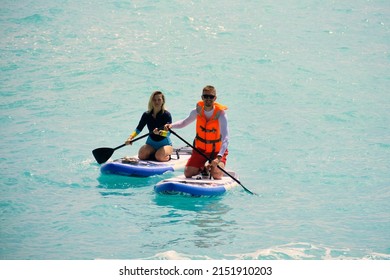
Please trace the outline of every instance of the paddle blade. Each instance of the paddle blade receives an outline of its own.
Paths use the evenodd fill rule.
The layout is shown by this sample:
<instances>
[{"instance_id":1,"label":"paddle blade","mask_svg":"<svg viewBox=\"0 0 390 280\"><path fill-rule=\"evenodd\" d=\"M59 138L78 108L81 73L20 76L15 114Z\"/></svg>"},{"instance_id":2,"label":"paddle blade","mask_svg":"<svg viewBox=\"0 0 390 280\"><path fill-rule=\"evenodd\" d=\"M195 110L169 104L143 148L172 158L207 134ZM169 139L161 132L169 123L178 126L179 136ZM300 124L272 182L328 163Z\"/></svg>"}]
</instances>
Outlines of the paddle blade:
<instances>
[{"instance_id":1,"label":"paddle blade","mask_svg":"<svg viewBox=\"0 0 390 280\"><path fill-rule=\"evenodd\" d=\"M101 164L107 161L112 155L115 149L106 147L102 147L104 148L98 148L93 150L92 153L98 163Z\"/></svg>"}]
</instances>

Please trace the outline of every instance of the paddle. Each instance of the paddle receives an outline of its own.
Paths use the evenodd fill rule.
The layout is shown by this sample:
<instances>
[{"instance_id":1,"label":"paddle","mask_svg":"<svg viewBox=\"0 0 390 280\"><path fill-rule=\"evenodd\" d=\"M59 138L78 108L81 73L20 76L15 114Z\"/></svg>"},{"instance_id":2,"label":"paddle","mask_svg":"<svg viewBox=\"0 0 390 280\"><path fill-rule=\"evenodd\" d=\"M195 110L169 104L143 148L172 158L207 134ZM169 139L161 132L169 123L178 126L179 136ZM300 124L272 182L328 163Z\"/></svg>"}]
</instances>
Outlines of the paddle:
<instances>
[{"instance_id":1,"label":"paddle","mask_svg":"<svg viewBox=\"0 0 390 280\"><path fill-rule=\"evenodd\" d=\"M209 158L203 153L200 150L193 146L180 136L175 132L170 129L169 130L170 132L176 136L185 143L189 146L194 150L196 151L210 162L211 162L211 159ZM218 165L217 166L220 170L231 178L239 184L244 190L250 194L254 195L258 195L252 192L244 186L242 184L239 180L234 177L229 173L223 169L223 168Z\"/></svg>"},{"instance_id":2,"label":"paddle","mask_svg":"<svg viewBox=\"0 0 390 280\"><path fill-rule=\"evenodd\" d=\"M115 150L119 149L127 145L125 144L123 144L115 148L111 148L105 147L94 149L92 152L96 160L99 164L101 164L105 162L111 157ZM150 134L148 133L132 140L131 143L146 137Z\"/></svg>"}]
</instances>

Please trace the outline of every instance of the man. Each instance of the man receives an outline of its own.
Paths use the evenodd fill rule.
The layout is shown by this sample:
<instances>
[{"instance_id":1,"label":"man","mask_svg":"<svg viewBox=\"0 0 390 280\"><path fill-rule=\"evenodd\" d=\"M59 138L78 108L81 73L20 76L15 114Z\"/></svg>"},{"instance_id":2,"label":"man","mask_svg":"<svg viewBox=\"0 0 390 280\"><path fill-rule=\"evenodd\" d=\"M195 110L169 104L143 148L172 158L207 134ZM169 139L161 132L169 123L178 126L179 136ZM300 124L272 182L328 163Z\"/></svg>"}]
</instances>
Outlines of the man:
<instances>
[{"instance_id":1,"label":"man","mask_svg":"<svg viewBox=\"0 0 390 280\"><path fill-rule=\"evenodd\" d=\"M221 179L224 173L216 166L219 165L222 169L226 164L226 160L228 153L228 131L226 111L227 107L216 102L217 97L215 88L209 85L203 88L202 97L201 95L202 100L197 103L196 108L192 110L187 118L173 123L164 125L166 130L186 127L188 125L196 120L196 128L195 147L210 159L212 160L210 164L205 167L207 159L196 151L194 150L186 165L184 173L185 177L189 178L198 174L202 171L210 171L211 176L215 179Z\"/></svg>"}]
</instances>

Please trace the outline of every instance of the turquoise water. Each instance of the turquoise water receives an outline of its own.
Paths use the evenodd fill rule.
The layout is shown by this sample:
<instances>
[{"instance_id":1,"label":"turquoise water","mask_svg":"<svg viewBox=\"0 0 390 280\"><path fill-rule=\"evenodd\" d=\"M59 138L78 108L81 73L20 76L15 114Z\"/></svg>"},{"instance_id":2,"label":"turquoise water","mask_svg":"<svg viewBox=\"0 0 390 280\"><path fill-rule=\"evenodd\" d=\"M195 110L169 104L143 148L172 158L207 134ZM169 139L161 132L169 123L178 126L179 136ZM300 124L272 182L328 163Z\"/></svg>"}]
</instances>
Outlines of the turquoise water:
<instances>
[{"instance_id":1,"label":"turquoise water","mask_svg":"<svg viewBox=\"0 0 390 280\"><path fill-rule=\"evenodd\" d=\"M17 1L2 1L0 8L1 107L0 206L0 259L390 259L390 128L389 76L390 1L297 1L73 1ZM211 83L218 89L218 101L229 106L230 150L227 167L239 173L241 184L260 196L251 196L239 187L219 198L196 198L156 195L153 190L154 183L178 173L144 179L102 175L90 151L101 146L115 147L121 145L137 124L152 91L161 90L166 94L168 106L175 121L184 118L198 100L202 87ZM136 154L141 143L115 151L114 157ZM177 131L186 141L192 141L195 129L191 126ZM179 139L172 136L175 146L184 145Z\"/></svg>"}]
</instances>

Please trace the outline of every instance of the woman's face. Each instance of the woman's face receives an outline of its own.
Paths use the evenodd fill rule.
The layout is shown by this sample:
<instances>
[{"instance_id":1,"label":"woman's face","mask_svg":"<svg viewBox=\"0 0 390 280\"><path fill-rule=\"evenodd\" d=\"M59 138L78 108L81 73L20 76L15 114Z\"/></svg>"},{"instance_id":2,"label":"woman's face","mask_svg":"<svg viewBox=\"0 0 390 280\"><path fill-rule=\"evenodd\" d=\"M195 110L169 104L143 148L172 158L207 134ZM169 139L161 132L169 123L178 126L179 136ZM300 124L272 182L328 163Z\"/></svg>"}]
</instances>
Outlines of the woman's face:
<instances>
[{"instance_id":1,"label":"woman's face","mask_svg":"<svg viewBox=\"0 0 390 280\"><path fill-rule=\"evenodd\" d=\"M153 101L153 107L157 109L160 109L162 106L164 102L163 99L162 94L156 94L155 96L154 94Z\"/></svg>"}]
</instances>

